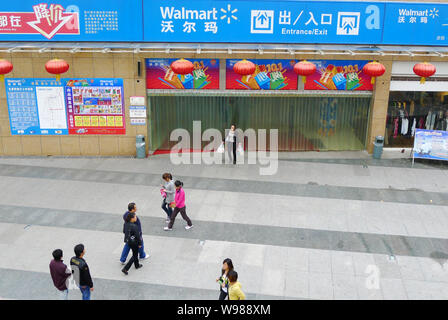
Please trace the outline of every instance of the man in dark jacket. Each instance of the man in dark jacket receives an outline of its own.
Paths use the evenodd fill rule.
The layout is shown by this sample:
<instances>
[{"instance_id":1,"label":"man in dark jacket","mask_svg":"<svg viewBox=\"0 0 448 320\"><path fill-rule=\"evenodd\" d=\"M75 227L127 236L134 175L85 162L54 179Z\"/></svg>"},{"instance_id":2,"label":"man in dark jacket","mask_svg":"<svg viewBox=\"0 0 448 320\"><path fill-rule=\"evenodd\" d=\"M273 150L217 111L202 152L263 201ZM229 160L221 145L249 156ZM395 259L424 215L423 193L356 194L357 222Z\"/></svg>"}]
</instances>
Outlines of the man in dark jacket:
<instances>
[{"instance_id":1,"label":"man in dark jacket","mask_svg":"<svg viewBox=\"0 0 448 320\"><path fill-rule=\"evenodd\" d=\"M93 290L93 284L88 265L84 259L85 251L83 244L79 244L74 247L75 257L71 258L70 264L72 268L72 273L74 274L74 278L77 284L81 291L83 300L90 300L90 295Z\"/></svg>"},{"instance_id":2,"label":"man in dark jacket","mask_svg":"<svg viewBox=\"0 0 448 320\"><path fill-rule=\"evenodd\" d=\"M149 254L145 253L144 248L144 244L143 240L141 223L138 217L137 218L136 225L138 228L139 233L141 241L141 247L138 249L139 253L139 258L141 259L145 259L149 258ZM128 256L130 249L129 244L125 243L120 259L121 264L124 265ZM126 218L130 212L135 214L137 211L137 207L135 203L129 203L128 206L128 211L124 213L123 218L124 221L126 221Z\"/></svg>"},{"instance_id":3,"label":"man in dark jacket","mask_svg":"<svg viewBox=\"0 0 448 320\"><path fill-rule=\"evenodd\" d=\"M60 249L55 249L52 254L54 259L50 262L49 269L50 267L50 272L54 285L58 290L60 294L60 298L63 300L68 300L68 293L67 280L72 274L69 268L64 264L62 259L63 255L63 251Z\"/></svg>"},{"instance_id":4,"label":"man in dark jacket","mask_svg":"<svg viewBox=\"0 0 448 320\"><path fill-rule=\"evenodd\" d=\"M135 213L129 213L126 218L126 222L124 226L124 232L125 236L124 241L129 246L132 251L132 256L130 260L122 270L125 275L128 275L128 271L133 263L136 269L142 268L140 267L144 266L140 264L138 259L139 249L142 245L142 242L138 227L136 223L137 219Z\"/></svg>"}]
</instances>

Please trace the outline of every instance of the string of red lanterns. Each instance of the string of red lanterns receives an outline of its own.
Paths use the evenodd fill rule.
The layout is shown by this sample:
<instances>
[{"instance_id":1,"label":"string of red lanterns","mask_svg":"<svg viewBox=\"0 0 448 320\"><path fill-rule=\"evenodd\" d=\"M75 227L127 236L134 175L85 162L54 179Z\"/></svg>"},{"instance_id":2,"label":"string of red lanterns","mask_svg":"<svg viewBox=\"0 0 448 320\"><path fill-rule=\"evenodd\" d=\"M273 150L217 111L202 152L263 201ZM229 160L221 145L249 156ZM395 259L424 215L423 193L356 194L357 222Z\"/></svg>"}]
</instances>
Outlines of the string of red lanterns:
<instances>
[{"instance_id":1,"label":"string of red lanterns","mask_svg":"<svg viewBox=\"0 0 448 320\"><path fill-rule=\"evenodd\" d=\"M52 74L55 74L58 81L60 80L60 75L68 71L69 69L69 65L64 59L52 59L45 64L46 71ZM436 72L436 67L430 63L425 62L415 64L413 68L414 73L421 77L420 81L421 85L425 83L426 78L433 76ZM366 64L363 68L363 72L371 77L371 83L374 84L376 77L382 76L385 73L386 69L383 64L376 61L373 61ZM183 58L173 62L170 67L173 72L180 74L183 82L185 75L190 73L194 70L194 66L192 62ZM294 64L294 73L303 77L303 81L306 82L306 77L313 74L316 70L316 65L308 61L304 60ZM243 76L243 80L248 76L254 73L256 69L256 65L252 62L245 59L236 63L233 67L234 72ZM13 64L9 61L5 59L0 59L0 79L4 80L4 76L13 70Z\"/></svg>"}]
</instances>

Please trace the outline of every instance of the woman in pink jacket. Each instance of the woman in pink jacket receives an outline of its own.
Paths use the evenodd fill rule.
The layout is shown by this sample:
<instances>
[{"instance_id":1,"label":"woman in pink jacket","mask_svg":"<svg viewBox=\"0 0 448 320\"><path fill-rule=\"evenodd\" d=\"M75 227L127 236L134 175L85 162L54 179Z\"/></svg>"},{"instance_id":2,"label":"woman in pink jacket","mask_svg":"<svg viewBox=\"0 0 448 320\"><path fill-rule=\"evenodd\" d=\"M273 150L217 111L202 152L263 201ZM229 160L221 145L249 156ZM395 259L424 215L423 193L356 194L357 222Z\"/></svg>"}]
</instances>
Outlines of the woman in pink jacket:
<instances>
[{"instance_id":1,"label":"woman in pink jacket","mask_svg":"<svg viewBox=\"0 0 448 320\"><path fill-rule=\"evenodd\" d=\"M192 229L193 225L190 219L187 215L186 213L185 198L185 193L182 187L183 185L184 184L180 181L178 179L175 183L176 192L175 193L175 207L173 212L170 217L170 221L167 227L164 228L165 231L171 231L177 215L180 212L183 219L187 222L187 226L184 228L187 230Z\"/></svg>"}]
</instances>

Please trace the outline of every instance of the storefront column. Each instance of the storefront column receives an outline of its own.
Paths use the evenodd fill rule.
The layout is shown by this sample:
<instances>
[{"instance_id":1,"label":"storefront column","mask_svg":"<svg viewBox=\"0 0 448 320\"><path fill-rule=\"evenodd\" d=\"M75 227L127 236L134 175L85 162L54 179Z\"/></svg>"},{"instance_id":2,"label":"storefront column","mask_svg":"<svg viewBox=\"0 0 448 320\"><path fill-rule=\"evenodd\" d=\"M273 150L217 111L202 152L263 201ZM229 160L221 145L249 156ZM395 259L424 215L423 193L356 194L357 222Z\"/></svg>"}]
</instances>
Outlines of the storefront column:
<instances>
[{"instance_id":1,"label":"storefront column","mask_svg":"<svg viewBox=\"0 0 448 320\"><path fill-rule=\"evenodd\" d=\"M392 60L382 60L378 61L385 66L386 70L383 76L376 79L376 83L374 88L371 111L369 119L369 127L367 145L367 150L370 155L373 151L373 144L375 137L379 135L384 136L386 127L386 121L388 106L390 85L392 69Z\"/></svg>"}]
</instances>

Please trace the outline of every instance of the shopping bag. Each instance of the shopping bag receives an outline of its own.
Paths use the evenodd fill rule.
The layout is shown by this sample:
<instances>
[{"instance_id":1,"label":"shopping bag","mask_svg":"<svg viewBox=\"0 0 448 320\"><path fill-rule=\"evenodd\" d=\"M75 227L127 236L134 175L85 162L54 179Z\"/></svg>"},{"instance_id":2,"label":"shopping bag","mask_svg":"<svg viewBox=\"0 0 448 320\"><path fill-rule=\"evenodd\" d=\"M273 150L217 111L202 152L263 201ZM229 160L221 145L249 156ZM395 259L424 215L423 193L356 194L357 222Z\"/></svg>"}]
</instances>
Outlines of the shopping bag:
<instances>
[{"instance_id":1,"label":"shopping bag","mask_svg":"<svg viewBox=\"0 0 448 320\"><path fill-rule=\"evenodd\" d=\"M239 143L237 149L237 151L238 155L243 156L244 154L244 150L242 144L243 143Z\"/></svg>"},{"instance_id":2,"label":"shopping bag","mask_svg":"<svg viewBox=\"0 0 448 320\"><path fill-rule=\"evenodd\" d=\"M223 141L217 149L216 152L219 153L224 153L225 149L224 148L224 144Z\"/></svg>"}]
</instances>

